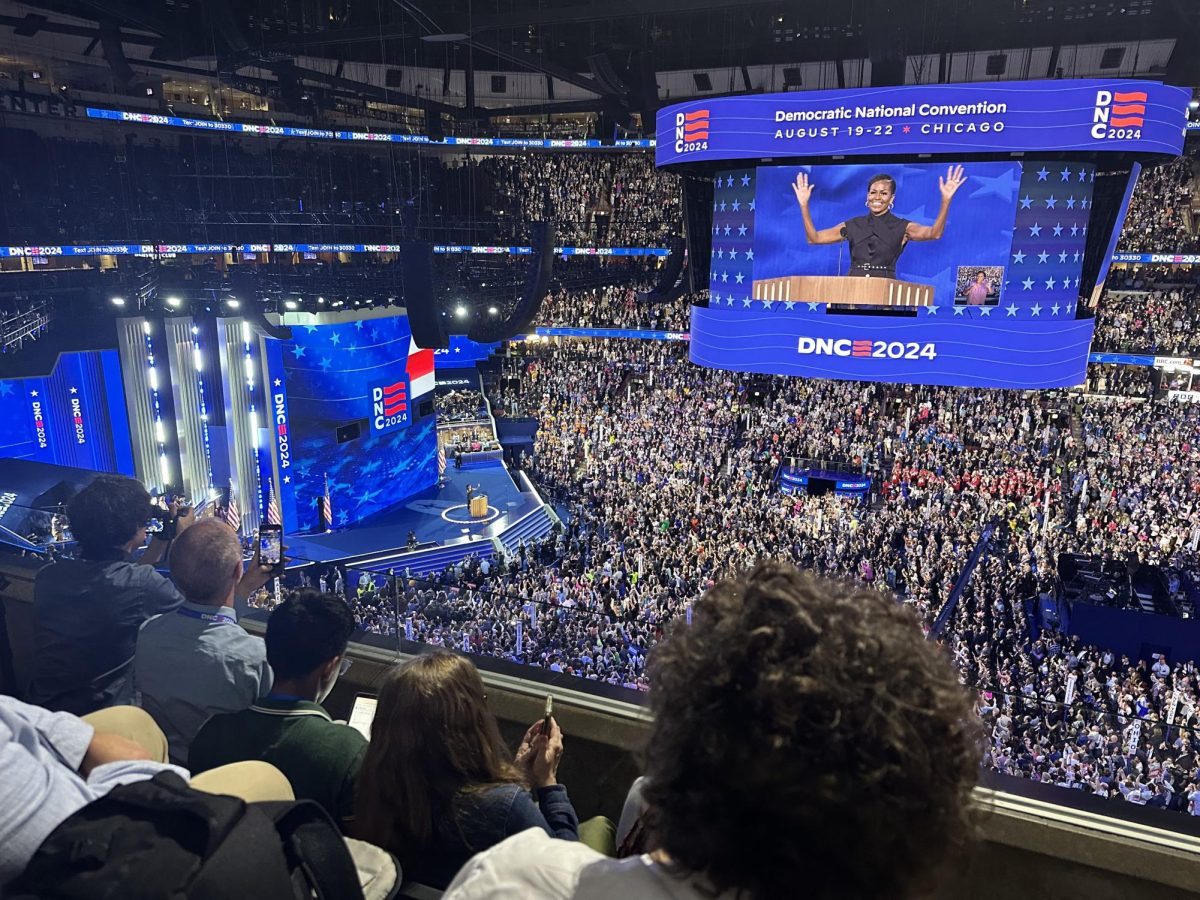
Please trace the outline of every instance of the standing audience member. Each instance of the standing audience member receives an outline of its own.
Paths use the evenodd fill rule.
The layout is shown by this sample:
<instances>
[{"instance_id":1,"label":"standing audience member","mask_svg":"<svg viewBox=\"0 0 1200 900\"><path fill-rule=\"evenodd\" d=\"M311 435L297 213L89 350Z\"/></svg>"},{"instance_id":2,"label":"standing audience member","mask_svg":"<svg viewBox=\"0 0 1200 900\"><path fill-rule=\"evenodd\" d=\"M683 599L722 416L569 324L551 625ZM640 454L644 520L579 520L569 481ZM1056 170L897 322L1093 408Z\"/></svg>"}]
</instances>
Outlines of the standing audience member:
<instances>
[{"instance_id":1,"label":"standing audience member","mask_svg":"<svg viewBox=\"0 0 1200 900\"><path fill-rule=\"evenodd\" d=\"M188 747L204 722L213 714L240 711L271 690L272 676L263 642L248 635L238 623L234 605L235 595L243 601L267 582L273 569L257 563L244 573L241 544L231 527L216 519L203 519L176 540L170 554L173 578L188 601L174 611L156 617L145 624L137 638L135 665L135 687L141 703L167 734L172 762L186 765Z\"/></svg>"},{"instance_id":2,"label":"standing audience member","mask_svg":"<svg viewBox=\"0 0 1200 900\"><path fill-rule=\"evenodd\" d=\"M341 598L309 589L301 591L274 609L268 621L265 641L267 660L275 677L271 692L244 711L213 716L199 731L189 750L189 765L196 773L241 760L262 760L278 767L290 781L298 798L315 800L345 829L353 819L355 781L368 743L355 729L333 720L321 705L348 664L344 654L356 624L347 604Z\"/></svg>"},{"instance_id":3,"label":"standing audience member","mask_svg":"<svg viewBox=\"0 0 1200 900\"><path fill-rule=\"evenodd\" d=\"M977 777L980 749L971 699L937 646L925 640L915 615L886 594L815 578L773 562L711 589L696 606L691 626L678 626L651 658L653 728L647 748L644 821L654 853L612 861L578 844L555 841L536 828L517 835L472 859L449 886L445 900L491 900L495 898L626 898L676 900L723 897L896 898L927 894L939 869L969 842L970 793Z\"/></svg>"},{"instance_id":4,"label":"standing audience member","mask_svg":"<svg viewBox=\"0 0 1200 900\"><path fill-rule=\"evenodd\" d=\"M444 887L468 858L510 836L533 828L546 837L577 841L580 825L565 788L557 782L557 770L563 749L562 734L552 718L549 736L542 734L540 721L528 730L515 760L503 741L494 715L487 709L482 679L470 659L445 650L410 660L395 669L381 688L369 746L358 780L356 835L400 857L406 877L439 888Z\"/></svg>"},{"instance_id":5,"label":"standing audience member","mask_svg":"<svg viewBox=\"0 0 1200 900\"><path fill-rule=\"evenodd\" d=\"M74 537L78 541L81 559L63 559L41 570L35 578L33 672L28 698L40 706L82 715L115 704L131 704L133 697L131 669L138 630L149 617L179 608L184 599L172 583L152 568L166 552L168 541L158 534L138 561L131 556L146 540L146 525L156 513L147 490L134 478L101 474L68 503L67 511ZM190 510L179 512L174 529L181 534L193 521Z\"/></svg>"}]
</instances>

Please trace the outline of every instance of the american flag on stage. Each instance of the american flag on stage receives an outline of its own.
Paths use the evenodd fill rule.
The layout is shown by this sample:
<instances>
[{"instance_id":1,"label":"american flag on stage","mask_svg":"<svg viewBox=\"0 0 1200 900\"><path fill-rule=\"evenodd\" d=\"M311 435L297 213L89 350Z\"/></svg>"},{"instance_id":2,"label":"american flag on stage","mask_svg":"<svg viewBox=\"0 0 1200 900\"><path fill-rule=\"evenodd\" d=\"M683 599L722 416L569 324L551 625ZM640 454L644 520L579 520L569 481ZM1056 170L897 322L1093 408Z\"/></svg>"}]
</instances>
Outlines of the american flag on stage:
<instances>
[{"instance_id":1,"label":"american flag on stage","mask_svg":"<svg viewBox=\"0 0 1200 900\"><path fill-rule=\"evenodd\" d=\"M268 481L268 496L266 514L266 520L268 524L282 526L282 516L278 500L273 488L273 481Z\"/></svg>"},{"instance_id":2,"label":"american flag on stage","mask_svg":"<svg viewBox=\"0 0 1200 900\"><path fill-rule=\"evenodd\" d=\"M324 480L324 492L320 500L320 526L323 530L328 531L332 529L332 511L328 475L326 474Z\"/></svg>"},{"instance_id":3,"label":"american flag on stage","mask_svg":"<svg viewBox=\"0 0 1200 900\"><path fill-rule=\"evenodd\" d=\"M438 444L437 457L437 461L439 477L444 473L446 466L446 456L444 446L439 440Z\"/></svg>"},{"instance_id":4,"label":"american flag on stage","mask_svg":"<svg viewBox=\"0 0 1200 900\"><path fill-rule=\"evenodd\" d=\"M224 521L236 532L240 534L241 530L241 519L240 512L236 496L236 491L231 480L228 489L228 501L224 509Z\"/></svg>"}]
</instances>

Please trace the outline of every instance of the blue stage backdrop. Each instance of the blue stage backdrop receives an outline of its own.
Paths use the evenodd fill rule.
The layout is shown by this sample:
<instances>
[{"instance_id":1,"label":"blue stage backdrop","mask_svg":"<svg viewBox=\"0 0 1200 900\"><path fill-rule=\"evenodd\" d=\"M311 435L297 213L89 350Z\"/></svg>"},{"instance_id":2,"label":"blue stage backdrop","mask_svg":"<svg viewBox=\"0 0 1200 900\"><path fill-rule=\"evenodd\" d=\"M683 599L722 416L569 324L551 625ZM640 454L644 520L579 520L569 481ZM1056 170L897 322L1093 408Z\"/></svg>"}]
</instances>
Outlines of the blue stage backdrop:
<instances>
[{"instance_id":1,"label":"blue stage backdrop","mask_svg":"<svg viewBox=\"0 0 1200 900\"><path fill-rule=\"evenodd\" d=\"M293 326L290 341L268 341L272 429L284 517L290 531L307 532L317 530L317 507L328 480L334 524L338 527L351 526L373 514L390 508L437 482L435 415L418 415L421 400L432 399L434 384L432 350L416 350L406 316L398 316L332 324Z\"/></svg>"},{"instance_id":2,"label":"blue stage backdrop","mask_svg":"<svg viewBox=\"0 0 1200 900\"><path fill-rule=\"evenodd\" d=\"M66 353L60 356L50 376L0 380L0 457L32 460L92 471L132 474L134 469L119 360L115 349Z\"/></svg>"}]
</instances>

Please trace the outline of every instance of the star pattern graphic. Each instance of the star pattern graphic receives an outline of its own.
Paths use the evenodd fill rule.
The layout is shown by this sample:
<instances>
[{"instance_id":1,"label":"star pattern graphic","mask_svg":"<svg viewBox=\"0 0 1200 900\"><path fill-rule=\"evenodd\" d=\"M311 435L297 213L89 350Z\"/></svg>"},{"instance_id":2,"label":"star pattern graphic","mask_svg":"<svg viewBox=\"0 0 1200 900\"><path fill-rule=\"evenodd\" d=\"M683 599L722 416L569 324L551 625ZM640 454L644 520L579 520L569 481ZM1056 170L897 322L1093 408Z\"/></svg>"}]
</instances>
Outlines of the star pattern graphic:
<instances>
[{"instance_id":1,"label":"star pattern graphic","mask_svg":"<svg viewBox=\"0 0 1200 900\"><path fill-rule=\"evenodd\" d=\"M1020 189L1022 199L1016 214L1011 261L1007 274L1020 289L1013 298L1019 298L1019 305L1010 302L1004 309L1007 317L1044 319L1072 315L1086 236L1087 209L1090 205L1092 189L1092 166L1073 163L1052 172L1047 164L1035 163L1024 166ZM1038 221L1048 208L1063 216L1051 224Z\"/></svg>"},{"instance_id":2,"label":"star pattern graphic","mask_svg":"<svg viewBox=\"0 0 1200 900\"><path fill-rule=\"evenodd\" d=\"M755 174L752 169L718 175L714 180L713 232L714 236L712 255L714 263L710 270L710 299L713 305L732 306L741 300L742 308L751 309L751 286L753 275L753 261L754 219L746 215L754 210Z\"/></svg>"},{"instance_id":3,"label":"star pattern graphic","mask_svg":"<svg viewBox=\"0 0 1200 900\"><path fill-rule=\"evenodd\" d=\"M436 481L436 422L433 416L416 417L396 428L378 432L369 424L352 453L334 440L334 424L372 417L372 389L411 378L410 357L411 335L406 318L398 317L319 326L313 333L302 327L293 329L293 339L280 343L282 369L272 368L268 382L273 394L285 389L292 464L280 480L280 501L289 531L315 528L317 502L328 479L335 522L346 526L391 507Z\"/></svg>"}]
</instances>

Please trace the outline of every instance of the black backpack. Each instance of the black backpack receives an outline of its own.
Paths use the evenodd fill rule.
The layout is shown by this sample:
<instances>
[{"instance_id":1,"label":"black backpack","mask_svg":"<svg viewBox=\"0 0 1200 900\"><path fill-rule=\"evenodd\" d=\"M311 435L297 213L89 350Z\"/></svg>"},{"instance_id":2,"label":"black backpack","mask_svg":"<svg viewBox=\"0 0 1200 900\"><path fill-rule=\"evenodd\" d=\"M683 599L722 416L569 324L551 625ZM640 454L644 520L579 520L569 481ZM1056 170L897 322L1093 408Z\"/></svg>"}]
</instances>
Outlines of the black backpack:
<instances>
[{"instance_id":1,"label":"black backpack","mask_svg":"<svg viewBox=\"0 0 1200 900\"><path fill-rule=\"evenodd\" d=\"M359 900L363 897L354 862L338 830L326 812L313 801L246 803L240 799L193 790L176 773L162 772L150 780L119 786L63 821L42 844L21 876L7 887L5 898L33 898L151 900L226 900L237 897L270 900L321 898Z\"/></svg>"}]
</instances>

